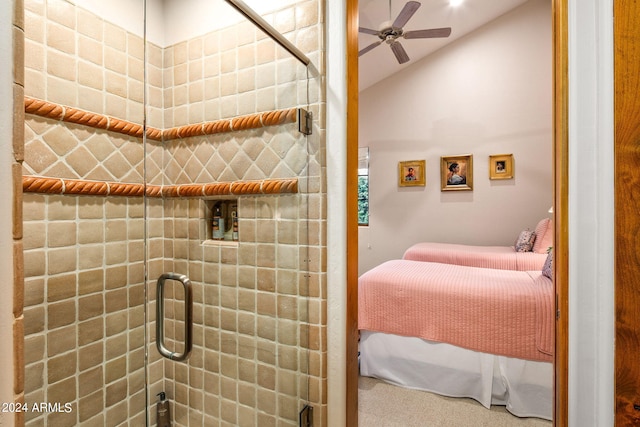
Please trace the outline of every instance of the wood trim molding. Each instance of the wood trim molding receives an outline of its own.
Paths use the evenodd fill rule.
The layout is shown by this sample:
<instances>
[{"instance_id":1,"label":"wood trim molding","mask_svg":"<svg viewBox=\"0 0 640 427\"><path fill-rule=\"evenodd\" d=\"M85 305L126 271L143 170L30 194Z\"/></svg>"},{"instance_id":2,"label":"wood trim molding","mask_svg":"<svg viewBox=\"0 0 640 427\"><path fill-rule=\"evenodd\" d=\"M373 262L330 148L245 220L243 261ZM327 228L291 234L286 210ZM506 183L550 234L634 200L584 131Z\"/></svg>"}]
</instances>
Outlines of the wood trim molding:
<instances>
[{"instance_id":1,"label":"wood trim molding","mask_svg":"<svg viewBox=\"0 0 640 427\"><path fill-rule=\"evenodd\" d=\"M167 186L112 182L43 177L24 175L22 188L24 193L35 193L69 195L141 197L145 195L149 197L201 197L255 195L264 195L289 194L298 192L298 178L282 179L271 179L252 181L219 182L200 184L167 185Z\"/></svg>"},{"instance_id":2,"label":"wood trim molding","mask_svg":"<svg viewBox=\"0 0 640 427\"><path fill-rule=\"evenodd\" d=\"M358 189L357 178L358 158L358 108L359 94L358 71L358 44L359 4L358 0L347 0L346 26L347 56L347 185L346 193L347 201L346 213L347 225L347 260L346 271L347 277L346 312L346 426L358 426L358 347L359 333L357 324L358 306L358 211L357 201Z\"/></svg>"},{"instance_id":3,"label":"wood trim molding","mask_svg":"<svg viewBox=\"0 0 640 427\"><path fill-rule=\"evenodd\" d=\"M568 367L569 354L568 344L569 336L568 243L568 106L568 0L554 0L552 4L553 23L554 87L554 165L553 169L554 179L554 222L555 226L554 247L554 280L556 292L557 306L556 336L554 370L554 388L555 400L553 417L555 426L560 427L568 426Z\"/></svg>"}]
</instances>

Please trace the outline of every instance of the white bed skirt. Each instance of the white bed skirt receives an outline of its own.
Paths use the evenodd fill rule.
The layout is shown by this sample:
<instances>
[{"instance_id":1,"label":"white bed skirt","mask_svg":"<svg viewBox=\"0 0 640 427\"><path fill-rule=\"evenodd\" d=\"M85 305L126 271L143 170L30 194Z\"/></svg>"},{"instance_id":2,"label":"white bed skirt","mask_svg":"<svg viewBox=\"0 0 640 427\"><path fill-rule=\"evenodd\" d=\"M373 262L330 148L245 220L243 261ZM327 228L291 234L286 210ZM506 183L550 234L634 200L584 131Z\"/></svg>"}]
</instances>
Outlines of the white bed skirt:
<instances>
[{"instance_id":1,"label":"white bed skirt","mask_svg":"<svg viewBox=\"0 0 640 427\"><path fill-rule=\"evenodd\" d=\"M535 417L551 420L553 404L553 363L529 361L477 352L443 343L438 343L411 337L405 337L377 332L361 331L360 346L360 375L378 378L400 386L428 391L451 397L464 397L473 398L488 408L492 405L505 405L508 411L519 417Z\"/></svg>"}]
</instances>

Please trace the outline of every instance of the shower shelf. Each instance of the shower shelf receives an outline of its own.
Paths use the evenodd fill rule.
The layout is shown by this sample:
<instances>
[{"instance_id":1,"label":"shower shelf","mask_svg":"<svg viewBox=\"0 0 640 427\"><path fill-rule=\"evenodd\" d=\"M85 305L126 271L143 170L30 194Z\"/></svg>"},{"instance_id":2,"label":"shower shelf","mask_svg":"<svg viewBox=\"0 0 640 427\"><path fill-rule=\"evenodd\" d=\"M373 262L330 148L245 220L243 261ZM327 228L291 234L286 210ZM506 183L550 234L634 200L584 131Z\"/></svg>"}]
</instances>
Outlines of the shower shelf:
<instances>
[{"instance_id":1,"label":"shower shelf","mask_svg":"<svg viewBox=\"0 0 640 427\"><path fill-rule=\"evenodd\" d=\"M237 244L239 237L238 199L230 199L226 198L222 199L205 200L205 206L202 217L205 223L206 235L205 243L222 244Z\"/></svg>"},{"instance_id":2,"label":"shower shelf","mask_svg":"<svg viewBox=\"0 0 640 427\"><path fill-rule=\"evenodd\" d=\"M216 246L233 247L237 247L239 243L238 241L221 240L217 240L207 239L202 242L203 247L204 246Z\"/></svg>"}]
</instances>

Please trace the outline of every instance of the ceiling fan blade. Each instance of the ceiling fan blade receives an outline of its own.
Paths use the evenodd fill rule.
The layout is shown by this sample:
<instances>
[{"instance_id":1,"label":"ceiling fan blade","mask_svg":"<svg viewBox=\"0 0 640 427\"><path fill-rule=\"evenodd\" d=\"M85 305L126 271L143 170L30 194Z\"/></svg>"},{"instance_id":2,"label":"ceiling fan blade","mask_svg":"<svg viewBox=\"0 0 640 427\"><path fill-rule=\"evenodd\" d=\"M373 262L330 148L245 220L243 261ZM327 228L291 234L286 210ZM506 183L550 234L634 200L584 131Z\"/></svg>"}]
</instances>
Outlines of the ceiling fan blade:
<instances>
[{"instance_id":1,"label":"ceiling fan blade","mask_svg":"<svg viewBox=\"0 0 640 427\"><path fill-rule=\"evenodd\" d=\"M414 14L421 5L421 3L414 1L408 1L405 5L399 14L396 18L391 27L398 28L402 28Z\"/></svg>"},{"instance_id":2,"label":"ceiling fan blade","mask_svg":"<svg viewBox=\"0 0 640 427\"><path fill-rule=\"evenodd\" d=\"M381 40L371 44L359 51L359 56L361 56L378 46L382 43L382 40Z\"/></svg>"},{"instance_id":3,"label":"ceiling fan blade","mask_svg":"<svg viewBox=\"0 0 640 427\"><path fill-rule=\"evenodd\" d=\"M448 37L451 33L451 28L447 27L448 28L441 28L429 29L410 31L405 32L402 36L406 39L431 38L437 38Z\"/></svg>"},{"instance_id":4,"label":"ceiling fan blade","mask_svg":"<svg viewBox=\"0 0 640 427\"><path fill-rule=\"evenodd\" d=\"M390 45L391 49L393 52L399 64L407 63L410 59L404 48L402 46L399 41L393 41Z\"/></svg>"},{"instance_id":5,"label":"ceiling fan blade","mask_svg":"<svg viewBox=\"0 0 640 427\"><path fill-rule=\"evenodd\" d=\"M378 35L379 33L379 31L363 27L359 27L359 32L374 35Z\"/></svg>"}]
</instances>

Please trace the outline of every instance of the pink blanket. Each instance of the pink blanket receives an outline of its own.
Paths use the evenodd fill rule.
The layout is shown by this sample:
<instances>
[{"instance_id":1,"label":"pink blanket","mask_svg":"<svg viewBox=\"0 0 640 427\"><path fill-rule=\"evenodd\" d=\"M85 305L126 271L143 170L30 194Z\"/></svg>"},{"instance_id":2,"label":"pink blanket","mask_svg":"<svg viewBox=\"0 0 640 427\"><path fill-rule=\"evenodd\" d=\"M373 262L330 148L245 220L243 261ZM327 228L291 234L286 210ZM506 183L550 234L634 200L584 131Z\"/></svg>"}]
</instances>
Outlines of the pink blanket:
<instances>
[{"instance_id":1,"label":"pink blanket","mask_svg":"<svg viewBox=\"0 0 640 427\"><path fill-rule=\"evenodd\" d=\"M481 352L537 361L552 361L554 338L554 304L552 281L537 271L528 272L479 268L405 260L394 260L386 262L362 275L359 280L359 314L358 325L359 329L423 338L428 340L447 343Z\"/></svg>"},{"instance_id":2,"label":"pink blanket","mask_svg":"<svg viewBox=\"0 0 640 427\"><path fill-rule=\"evenodd\" d=\"M523 252L516 252L513 246L478 246L443 243L425 242L413 245L403 254L403 259L419 261L436 262L450 264L498 269L527 271L534 270L541 270L547 257L547 253Z\"/></svg>"}]
</instances>

